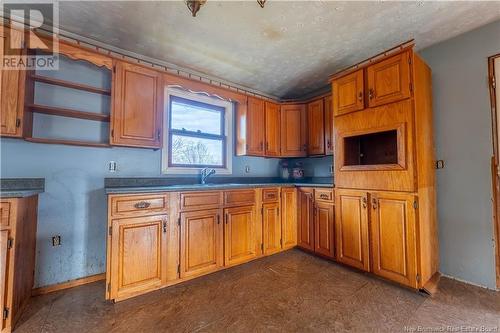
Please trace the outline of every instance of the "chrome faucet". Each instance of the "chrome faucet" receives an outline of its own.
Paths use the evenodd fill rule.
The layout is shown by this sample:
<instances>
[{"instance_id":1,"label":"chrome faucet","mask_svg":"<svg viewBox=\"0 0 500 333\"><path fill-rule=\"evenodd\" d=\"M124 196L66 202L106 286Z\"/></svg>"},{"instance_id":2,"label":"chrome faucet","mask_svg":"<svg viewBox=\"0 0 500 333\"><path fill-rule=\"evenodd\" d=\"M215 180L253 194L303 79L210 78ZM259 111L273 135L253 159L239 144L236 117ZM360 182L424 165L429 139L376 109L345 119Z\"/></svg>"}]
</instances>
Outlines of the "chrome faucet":
<instances>
[{"instance_id":1,"label":"chrome faucet","mask_svg":"<svg viewBox=\"0 0 500 333\"><path fill-rule=\"evenodd\" d=\"M216 173L216 170L214 169L205 168L201 170L201 184L205 184L206 183L206 179L210 176Z\"/></svg>"}]
</instances>

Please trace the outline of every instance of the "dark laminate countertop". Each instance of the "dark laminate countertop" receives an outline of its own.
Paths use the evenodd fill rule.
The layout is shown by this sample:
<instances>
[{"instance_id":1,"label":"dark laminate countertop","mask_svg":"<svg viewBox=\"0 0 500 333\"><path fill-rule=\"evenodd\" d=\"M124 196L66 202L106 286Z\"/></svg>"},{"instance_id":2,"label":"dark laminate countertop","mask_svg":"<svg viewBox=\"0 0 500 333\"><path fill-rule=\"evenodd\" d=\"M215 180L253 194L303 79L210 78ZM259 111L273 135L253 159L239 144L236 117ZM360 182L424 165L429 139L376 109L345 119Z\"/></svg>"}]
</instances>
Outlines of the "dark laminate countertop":
<instances>
[{"instance_id":1,"label":"dark laminate countertop","mask_svg":"<svg viewBox=\"0 0 500 333\"><path fill-rule=\"evenodd\" d=\"M44 192L45 179L41 178L4 178L0 180L0 198L22 198L40 194Z\"/></svg>"},{"instance_id":2,"label":"dark laminate countertop","mask_svg":"<svg viewBox=\"0 0 500 333\"><path fill-rule=\"evenodd\" d=\"M202 185L197 178L188 177L184 178L106 178L105 181L106 194L140 193L155 192L180 191L219 190L228 189L251 188L282 186L322 187L329 188L333 188L332 178L328 177L308 178L287 181L280 178L264 177L251 178L235 177L216 177L210 178L207 184Z\"/></svg>"}]
</instances>

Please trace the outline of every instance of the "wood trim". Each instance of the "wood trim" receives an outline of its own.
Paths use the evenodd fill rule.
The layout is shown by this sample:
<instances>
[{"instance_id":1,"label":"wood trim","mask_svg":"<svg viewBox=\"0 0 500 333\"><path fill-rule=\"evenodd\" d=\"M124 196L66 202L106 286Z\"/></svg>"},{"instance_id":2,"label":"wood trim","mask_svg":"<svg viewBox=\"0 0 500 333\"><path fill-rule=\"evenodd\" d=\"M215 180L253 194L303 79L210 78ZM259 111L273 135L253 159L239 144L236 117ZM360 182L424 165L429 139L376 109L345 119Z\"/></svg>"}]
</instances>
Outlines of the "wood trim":
<instances>
[{"instance_id":1,"label":"wood trim","mask_svg":"<svg viewBox=\"0 0 500 333\"><path fill-rule=\"evenodd\" d=\"M106 278L106 273L98 274L76 279L61 283L42 287L32 289L32 296L37 296L46 294L58 291L75 287L107 279Z\"/></svg>"}]
</instances>

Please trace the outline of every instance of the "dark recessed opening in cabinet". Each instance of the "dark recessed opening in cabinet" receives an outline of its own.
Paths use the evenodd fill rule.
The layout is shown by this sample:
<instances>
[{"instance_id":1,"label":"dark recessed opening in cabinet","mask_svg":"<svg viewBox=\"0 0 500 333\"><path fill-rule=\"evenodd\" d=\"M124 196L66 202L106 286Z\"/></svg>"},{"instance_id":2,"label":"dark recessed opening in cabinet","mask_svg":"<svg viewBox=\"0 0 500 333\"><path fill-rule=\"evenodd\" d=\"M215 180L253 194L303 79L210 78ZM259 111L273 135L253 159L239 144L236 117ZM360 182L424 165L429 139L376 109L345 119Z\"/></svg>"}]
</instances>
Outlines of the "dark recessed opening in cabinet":
<instances>
[{"instance_id":1,"label":"dark recessed opening in cabinet","mask_svg":"<svg viewBox=\"0 0 500 333\"><path fill-rule=\"evenodd\" d=\"M398 130L392 130L355 136L347 137L344 138L344 166L370 165L375 165L398 164Z\"/></svg>"}]
</instances>

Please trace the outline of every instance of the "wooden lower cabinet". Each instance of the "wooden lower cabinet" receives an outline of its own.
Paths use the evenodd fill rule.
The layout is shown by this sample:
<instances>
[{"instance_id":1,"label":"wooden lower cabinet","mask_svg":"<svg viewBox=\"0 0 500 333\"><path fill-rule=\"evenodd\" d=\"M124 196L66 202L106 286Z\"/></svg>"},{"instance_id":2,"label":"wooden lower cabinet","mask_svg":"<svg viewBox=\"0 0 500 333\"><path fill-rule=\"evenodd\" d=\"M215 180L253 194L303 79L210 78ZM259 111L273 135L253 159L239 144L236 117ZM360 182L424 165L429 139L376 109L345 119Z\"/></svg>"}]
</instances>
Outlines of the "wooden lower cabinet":
<instances>
[{"instance_id":1,"label":"wooden lower cabinet","mask_svg":"<svg viewBox=\"0 0 500 333\"><path fill-rule=\"evenodd\" d=\"M167 228L168 228L167 215L157 215L153 216L116 219L112 221L111 240L111 274L112 278L111 282L110 295L112 299L128 297L159 288L166 282L166 267L165 263L166 257Z\"/></svg>"},{"instance_id":2,"label":"wooden lower cabinet","mask_svg":"<svg viewBox=\"0 0 500 333\"><path fill-rule=\"evenodd\" d=\"M334 211L334 207L333 203L329 202L316 202L315 205L314 222L315 230L314 235L315 233L314 251L319 254L332 258L336 257L335 256L334 243L334 230L335 226Z\"/></svg>"},{"instance_id":3,"label":"wooden lower cabinet","mask_svg":"<svg viewBox=\"0 0 500 333\"><path fill-rule=\"evenodd\" d=\"M224 213L224 265L229 266L236 265L250 260L256 257L257 255L255 243L255 229L256 225L255 216L255 206L245 206L243 207L239 207L225 208Z\"/></svg>"},{"instance_id":4,"label":"wooden lower cabinet","mask_svg":"<svg viewBox=\"0 0 500 333\"><path fill-rule=\"evenodd\" d=\"M298 197L297 207L298 211L298 225L297 229L298 237L298 246L302 248L307 250L314 251L314 210L313 203L314 193L314 189L310 188L299 188L297 197Z\"/></svg>"},{"instance_id":5,"label":"wooden lower cabinet","mask_svg":"<svg viewBox=\"0 0 500 333\"><path fill-rule=\"evenodd\" d=\"M0 301L1 306L2 304L2 309L5 310L6 306L5 302L7 293L7 271L9 247L9 230L1 230L0 233ZM6 320L0 320L0 332L2 332L6 326Z\"/></svg>"},{"instance_id":6,"label":"wooden lower cabinet","mask_svg":"<svg viewBox=\"0 0 500 333\"><path fill-rule=\"evenodd\" d=\"M336 189L335 194L336 220L336 249L337 261L366 271L370 271L369 252L368 210L368 196L367 192L354 190Z\"/></svg>"},{"instance_id":7,"label":"wooden lower cabinet","mask_svg":"<svg viewBox=\"0 0 500 333\"><path fill-rule=\"evenodd\" d=\"M282 232L280 215L280 207L279 202L274 202L272 203L265 203L262 205L263 227L263 251L265 255L273 254L281 251L282 247L282 243L281 232Z\"/></svg>"},{"instance_id":8,"label":"wooden lower cabinet","mask_svg":"<svg viewBox=\"0 0 500 333\"><path fill-rule=\"evenodd\" d=\"M219 209L206 210L181 213L180 218L181 229L180 236L180 278L196 276L217 270L224 265L223 242L223 228L221 214Z\"/></svg>"},{"instance_id":9,"label":"wooden lower cabinet","mask_svg":"<svg viewBox=\"0 0 500 333\"><path fill-rule=\"evenodd\" d=\"M408 194L396 194L380 192L370 193L372 207L370 215L371 233L371 243L372 269L373 273L399 283L415 288L417 287L416 270L416 204L416 199L414 195Z\"/></svg>"},{"instance_id":10,"label":"wooden lower cabinet","mask_svg":"<svg viewBox=\"0 0 500 333\"><path fill-rule=\"evenodd\" d=\"M294 188L283 188L281 193L281 221L282 245L283 249L288 249L297 246L297 190Z\"/></svg>"}]
</instances>

